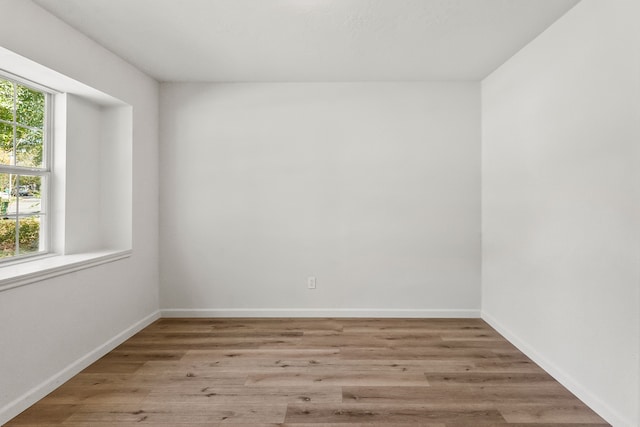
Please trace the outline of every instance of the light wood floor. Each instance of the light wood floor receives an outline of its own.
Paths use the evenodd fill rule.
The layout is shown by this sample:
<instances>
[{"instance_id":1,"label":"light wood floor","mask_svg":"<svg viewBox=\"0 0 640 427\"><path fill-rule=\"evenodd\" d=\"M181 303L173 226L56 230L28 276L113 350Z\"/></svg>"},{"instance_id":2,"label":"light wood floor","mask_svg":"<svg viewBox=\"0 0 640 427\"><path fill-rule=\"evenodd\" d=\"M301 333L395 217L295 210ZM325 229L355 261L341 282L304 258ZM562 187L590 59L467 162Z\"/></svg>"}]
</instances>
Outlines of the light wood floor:
<instances>
[{"instance_id":1,"label":"light wood floor","mask_svg":"<svg viewBox=\"0 0 640 427\"><path fill-rule=\"evenodd\" d=\"M499 425L538 427L561 425L602 426L609 425L480 319L161 319L118 347L12 421L7 426L89 426L93 427L155 425L190 426L259 426L276 425L316 427L393 426L420 426L437 427Z\"/></svg>"}]
</instances>

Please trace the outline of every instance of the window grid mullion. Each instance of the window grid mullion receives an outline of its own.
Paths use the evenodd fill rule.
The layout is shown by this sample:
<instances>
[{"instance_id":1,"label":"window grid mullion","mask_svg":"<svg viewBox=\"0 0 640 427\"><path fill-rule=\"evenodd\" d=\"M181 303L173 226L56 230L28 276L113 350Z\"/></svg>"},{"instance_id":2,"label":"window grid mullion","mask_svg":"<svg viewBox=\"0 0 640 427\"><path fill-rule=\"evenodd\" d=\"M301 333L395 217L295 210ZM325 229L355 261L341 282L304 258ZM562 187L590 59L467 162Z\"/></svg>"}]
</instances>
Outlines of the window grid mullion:
<instances>
[{"instance_id":1,"label":"window grid mullion","mask_svg":"<svg viewBox=\"0 0 640 427\"><path fill-rule=\"evenodd\" d=\"M28 175L43 176L47 176L51 173L49 170L44 168L40 169L41 168L35 168L21 167L19 166L13 167L6 165L0 164L0 173L5 173L17 175Z\"/></svg>"},{"instance_id":2,"label":"window grid mullion","mask_svg":"<svg viewBox=\"0 0 640 427\"><path fill-rule=\"evenodd\" d=\"M13 91L13 123L12 127L13 133L13 149L11 165L16 166L17 142L17 128L16 124L17 120L17 84L12 81ZM16 212L15 235L15 249L14 256L18 256L20 252L19 242L20 234L19 226L20 224L19 219L20 219L19 215L20 211L19 206L19 197L16 197ZM19 190L19 175L16 175L16 184L15 188ZM11 175L9 175L9 185L11 189Z\"/></svg>"},{"instance_id":3,"label":"window grid mullion","mask_svg":"<svg viewBox=\"0 0 640 427\"><path fill-rule=\"evenodd\" d=\"M17 114L17 86L15 82L12 82L12 86L13 90L12 93L13 97L13 103L12 116L13 120L12 127L13 134L12 143L12 165L15 166L16 152L17 126L16 128Z\"/></svg>"},{"instance_id":4,"label":"window grid mullion","mask_svg":"<svg viewBox=\"0 0 640 427\"><path fill-rule=\"evenodd\" d=\"M33 213L27 213L19 214L19 215L11 213L12 214L6 214L5 217L8 218L13 218L17 216L21 218L27 218L33 216L46 216L46 213L44 212L35 212Z\"/></svg>"},{"instance_id":5,"label":"window grid mullion","mask_svg":"<svg viewBox=\"0 0 640 427\"><path fill-rule=\"evenodd\" d=\"M0 123L6 124L9 125L14 125L27 129L36 131L40 131L43 129L36 127L30 126L20 123L16 121L9 121L1 119L0 118Z\"/></svg>"},{"instance_id":6,"label":"window grid mullion","mask_svg":"<svg viewBox=\"0 0 640 427\"><path fill-rule=\"evenodd\" d=\"M16 197L16 220L15 233L16 237L15 248L15 256L19 255L20 247L19 245L20 241L19 242L20 235L19 231L20 221L19 223L20 217L20 211L19 207L20 203L20 196ZM20 183L20 177L21 176L17 175L16 180L16 189L19 189Z\"/></svg>"}]
</instances>

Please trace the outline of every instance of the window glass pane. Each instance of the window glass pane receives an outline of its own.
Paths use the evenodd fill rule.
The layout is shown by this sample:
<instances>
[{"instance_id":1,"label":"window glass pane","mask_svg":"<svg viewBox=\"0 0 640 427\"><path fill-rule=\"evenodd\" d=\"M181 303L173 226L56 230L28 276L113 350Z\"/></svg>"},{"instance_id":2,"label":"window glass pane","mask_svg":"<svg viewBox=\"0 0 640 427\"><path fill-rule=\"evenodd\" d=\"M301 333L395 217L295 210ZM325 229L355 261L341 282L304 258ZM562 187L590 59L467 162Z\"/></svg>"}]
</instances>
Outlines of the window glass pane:
<instances>
[{"instance_id":1,"label":"window glass pane","mask_svg":"<svg viewBox=\"0 0 640 427\"><path fill-rule=\"evenodd\" d=\"M40 233L41 225L45 218L42 214L42 201L40 195L43 184L44 178L39 176L29 176L1 173L0 178L0 258L4 258L43 251ZM18 218L19 227L18 234L18 246L16 242L16 218ZM16 255L16 245L19 252ZM23 217L25 214L30 216Z\"/></svg>"},{"instance_id":2,"label":"window glass pane","mask_svg":"<svg viewBox=\"0 0 640 427\"><path fill-rule=\"evenodd\" d=\"M15 218L16 217L12 218L0 218L0 258L10 257L15 255L16 245L16 222Z\"/></svg>"},{"instance_id":3,"label":"window glass pane","mask_svg":"<svg viewBox=\"0 0 640 427\"><path fill-rule=\"evenodd\" d=\"M16 215L16 198L10 194L12 193L17 181L17 175L12 174L0 173L0 217L5 218L9 215Z\"/></svg>"},{"instance_id":4,"label":"window glass pane","mask_svg":"<svg viewBox=\"0 0 640 427\"><path fill-rule=\"evenodd\" d=\"M13 126L4 123L0 123L0 164L8 165L12 164L13 154Z\"/></svg>"},{"instance_id":5,"label":"window glass pane","mask_svg":"<svg viewBox=\"0 0 640 427\"><path fill-rule=\"evenodd\" d=\"M7 258L15 255L16 247L16 198L9 195L9 184L10 180L16 182L16 176L4 173L0 175L0 258Z\"/></svg>"},{"instance_id":6,"label":"window glass pane","mask_svg":"<svg viewBox=\"0 0 640 427\"><path fill-rule=\"evenodd\" d=\"M0 119L8 121L13 122L13 83L9 81L0 78Z\"/></svg>"},{"instance_id":7,"label":"window glass pane","mask_svg":"<svg viewBox=\"0 0 640 427\"><path fill-rule=\"evenodd\" d=\"M42 177L38 176L31 176L21 175L19 178L18 185L14 189L14 195L18 197L19 214L29 214L42 213L41 189Z\"/></svg>"},{"instance_id":8,"label":"window glass pane","mask_svg":"<svg viewBox=\"0 0 640 427\"><path fill-rule=\"evenodd\" d=\"M18 126L16 128L16 163L18 166L33 167L42 167L43 151L43 134L42 130L34 130Z\"/></svg>"},{"instance_id":9,"label":"window glass pane","mask_svg":"<svg viewBox=\"0 0 640 427\"><path fill-rule=\"evenodd\" d=\"M19 219L19 254L25 254L34 253L43 250L41 247L40 231L41 223L41 216L32 216L30 217L23 217Z\"/></svg>"},{"instance_id":10,"label":"window glass pane","mask_svg":"<svg viewBox=\"0 0 640 427\"><path fill-rule=\"evenodd\" d=\"M20 85L17 85L17 97L16 120L19 124L31 127L42 129L44 124L45 97L44 93L36 91Z\"/></svg>"}]
</instances>

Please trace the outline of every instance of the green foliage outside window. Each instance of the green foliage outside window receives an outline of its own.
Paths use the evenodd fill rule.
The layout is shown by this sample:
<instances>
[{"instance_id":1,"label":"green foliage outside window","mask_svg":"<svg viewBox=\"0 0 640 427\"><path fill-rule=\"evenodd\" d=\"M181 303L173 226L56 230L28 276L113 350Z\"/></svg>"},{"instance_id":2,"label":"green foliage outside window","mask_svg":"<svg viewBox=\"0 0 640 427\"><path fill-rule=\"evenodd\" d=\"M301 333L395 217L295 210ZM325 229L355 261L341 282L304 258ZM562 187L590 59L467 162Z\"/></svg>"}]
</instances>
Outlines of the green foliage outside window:
<instances>
[{"instance_id":1,"label":"green foliage outside window","mask_svg":"<svg viewBox=\"0 0 640 427\"><path fill-rule=\"evenodd\" d=\"M39 238L40 222L38 218L30 217L20 219L19 232L19 245L21 254L38 252L39 248ZM0 258L10 257L15 256L16 244L15 246L16 234L16 221L11 219L0 219Z\"/></svg>"},{"instance_id":2,"label":"green foliage outside window","mask_svg":"<svg viewBox=\"0 0 640 427\"><path fill-rule=\"evenodd\" d=\"M43 133L45 114L45 94L7 80L0 79L0 119L7 122L0 122L0 164L15 164L20 166L41 167L43 155ZM15 130L15 158L12 163L13 150L14 132ZM15 92L15 111L14 108L14 90ZM15 126L13 125L15 113Z\"/></svg>"}]
</instances>

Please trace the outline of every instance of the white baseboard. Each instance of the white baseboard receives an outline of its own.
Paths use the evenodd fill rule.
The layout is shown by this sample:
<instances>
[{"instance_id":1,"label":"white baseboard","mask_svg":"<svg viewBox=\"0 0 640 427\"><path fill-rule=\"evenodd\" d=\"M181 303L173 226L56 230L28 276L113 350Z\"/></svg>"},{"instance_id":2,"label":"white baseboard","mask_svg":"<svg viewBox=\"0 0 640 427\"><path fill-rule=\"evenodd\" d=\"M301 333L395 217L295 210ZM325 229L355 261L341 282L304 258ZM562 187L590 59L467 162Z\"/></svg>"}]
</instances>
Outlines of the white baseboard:
<instances>
[{"instance_id":1,"label":"white baseboard","mask_svg":"<svg viewBox=\"0 0 640 427\"><path fill-rule=\"evenodd\" d=\"M389 318L480 318L480 310L466 309L292 309L269 309L262 308L258 309L161 309L162 317L172 318L179 317L198 317L202 318L209 317L215 318L226 317L283 317L306 318L362 318L366 317Z\"/></svg>"},{"instance_id":2,"label":"white baseboard","mask_svg":"<svg viewBox=\"0 0 640 427\"><path fill-rule=\"evenodd\" d=\"M623 417L591 392L585 387L548 359L543 355L537 351L524 340L519 337L488 313L482 310L481 318L485 321L504 337L566 388L604 419L615 427L634 427L632 421Z\"/></svg>"},{"instance_id":3,"label":"white baseboard","mask_svg":"<svg viewBox=\"0 0 640 427\"><path fill-rule=\"evenodd\" d=\"M93 350L69 365L61 371L41 383L6 405L0 409L0 425L4 424L25 410L64 383L135 334L159 318L160 318L160 312L156 311L128 328Z\"/></svg>"}]
</instances>

